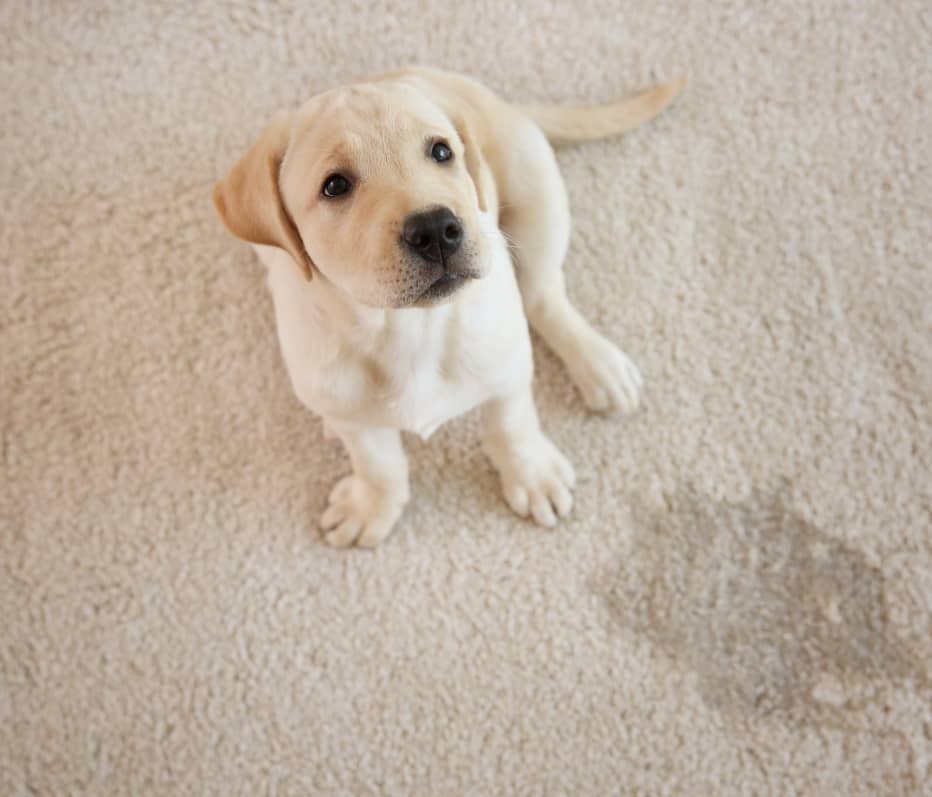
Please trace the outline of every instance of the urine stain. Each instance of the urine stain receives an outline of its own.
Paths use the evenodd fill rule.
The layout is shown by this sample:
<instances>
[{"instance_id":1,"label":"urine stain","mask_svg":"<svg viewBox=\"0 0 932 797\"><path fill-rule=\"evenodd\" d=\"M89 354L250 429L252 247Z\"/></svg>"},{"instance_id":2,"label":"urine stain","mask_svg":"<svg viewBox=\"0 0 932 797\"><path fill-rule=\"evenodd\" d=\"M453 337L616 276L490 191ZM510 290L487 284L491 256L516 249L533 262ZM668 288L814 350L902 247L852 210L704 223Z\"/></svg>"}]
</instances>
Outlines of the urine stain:
<instances>
[{"instance_id":1,"label":"urine stain","mask_svg":"<svg viewBox=\"0 0 932 797\"><path fill-rule=\"evenodd\" d=\"M863 701L865 682L912 680L919 691L929 691L929 665L891 628L884 575L860 553L807 522L791 509L786 486L770 492L755 492L739 503L717 502L688 489L668 498L666 510L634 511L635 536L622 563L599 575L592 585L605 600L614 621L650 641L653 647L696 674L702 700L732 718L772 717L789 724L837 725Z\"/></svg>"}]
</instances>

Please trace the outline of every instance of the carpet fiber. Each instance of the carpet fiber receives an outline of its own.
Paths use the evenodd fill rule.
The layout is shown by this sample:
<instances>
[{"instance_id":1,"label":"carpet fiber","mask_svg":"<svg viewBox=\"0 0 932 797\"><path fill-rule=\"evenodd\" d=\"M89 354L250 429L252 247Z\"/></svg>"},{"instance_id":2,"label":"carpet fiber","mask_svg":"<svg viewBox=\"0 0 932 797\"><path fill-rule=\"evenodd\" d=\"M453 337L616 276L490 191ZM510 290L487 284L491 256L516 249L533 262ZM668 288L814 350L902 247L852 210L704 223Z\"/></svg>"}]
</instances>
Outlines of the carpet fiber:
<instances>
[{"instance_id":1,"label":"carpet fiber","mask_svg":"<svg viewBox=\"0 0 932 797\"><path fill-rule=\"evenodd\" d=\"M0 793L5 795L928 794L932 777L932 411L932 140L932 13L927 2L535 2L214 4L65 2L0 6L0 335L2 454L0 521ZM475 413L449 424L427 443L410 439L414 498L393 536L376 552L329 550L315 527L329 488L349 463L292 395L278 348L261 265L215 219L209 192L274 112L328 87L415 60L471 73L515 101L606 101L686 72L692 83L670 112L622 139L560 150L576 221L566 270L574 302L642 367L647 383L643 410L626 420L588 416L557 360L538 343L536 389L544 426L573 460L580 478L573 518L549 533L511 516L478 445Z\"/></svg>"}]
</instances>

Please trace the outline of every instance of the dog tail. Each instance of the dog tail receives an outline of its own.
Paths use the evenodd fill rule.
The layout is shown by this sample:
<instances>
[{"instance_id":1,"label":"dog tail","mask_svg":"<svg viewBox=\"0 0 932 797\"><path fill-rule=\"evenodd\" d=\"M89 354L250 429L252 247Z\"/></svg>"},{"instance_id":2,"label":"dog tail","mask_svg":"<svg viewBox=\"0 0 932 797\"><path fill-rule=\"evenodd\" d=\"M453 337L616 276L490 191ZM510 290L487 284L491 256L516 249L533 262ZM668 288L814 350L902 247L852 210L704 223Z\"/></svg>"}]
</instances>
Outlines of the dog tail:
<instances>
[{"instance_id":1,"label":"dog tail","mask_svg":"<svg viewBox=\"0 0 932 797\"><path fill-rule=\"evenodd\" d=\"M683 91L688 78L682 77L654 87L623 101L605 106L569 107L550 105L518 105L518 109L532 119L542 130L550 142L555 144L596 140L624 133L650 120L662 112Z\"/></svg>"}]
</instances>

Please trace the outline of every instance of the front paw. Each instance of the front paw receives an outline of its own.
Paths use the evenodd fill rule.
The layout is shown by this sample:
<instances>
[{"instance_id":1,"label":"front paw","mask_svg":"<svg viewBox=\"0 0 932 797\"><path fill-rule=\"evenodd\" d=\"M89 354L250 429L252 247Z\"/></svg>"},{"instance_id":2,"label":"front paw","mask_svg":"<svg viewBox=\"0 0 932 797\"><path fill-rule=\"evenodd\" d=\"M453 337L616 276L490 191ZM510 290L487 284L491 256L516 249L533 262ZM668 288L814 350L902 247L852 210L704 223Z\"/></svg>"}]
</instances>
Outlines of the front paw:
<instances>
[{"instance_id":1,"label":"front paw","mask_svg":"<svg viewBox=\"0 0 932 797\"><path fill-rule=\"evenodd\" d=\"M568 515L572 506L572 489L575 483L575 475L571 464L548 438L541 434L532 440L512 447L503 451L487 451L499 472L504 496L511 509L521 517L531 516L538 524L549 527L555 526L558 518Z\"/></svg>"},{"instance_id":2,"label":"front paw","mask_svg":"<svg viewBox=\"0 0 932 797\"><path fill-rule=\"evenodd\" d=\"M354 545L361 547L374 547L387 537L400 516L407 498L404 492L375 487L354 475L349 475L338 482L330 493L328 507L321 519L321 526L325 533L325 541L333 547L348 547Z\"/></svg>"},{"instance_id":3,"label":"front paw","mask_svg":"<svg viewBox=\"0 0 932 797\"><path fill-rule=\"evenodd\" d=\"M638 369L628 357L612 343L593 331L591 335L580 341L577 356L567 359L567 367L587 406L593 411L632 413L638 408L643 380Z\"/></svg>"}]
</instances>

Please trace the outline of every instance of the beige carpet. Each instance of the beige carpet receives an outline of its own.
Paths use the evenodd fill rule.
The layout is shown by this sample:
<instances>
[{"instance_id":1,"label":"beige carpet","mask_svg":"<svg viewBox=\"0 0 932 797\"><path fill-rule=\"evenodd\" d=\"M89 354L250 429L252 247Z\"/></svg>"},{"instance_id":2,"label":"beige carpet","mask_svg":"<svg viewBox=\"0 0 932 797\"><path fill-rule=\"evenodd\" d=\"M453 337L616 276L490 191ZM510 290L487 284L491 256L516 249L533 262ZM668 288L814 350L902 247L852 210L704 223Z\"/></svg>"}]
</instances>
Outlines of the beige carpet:
<instances>
[{"instance_id":1,"label":"beige carpet","mask_svg":"<svg viewBox=\"0 0 932 797\"><path fill-rule=\"evenodd\" d=\"M0 551L0 795L532 795L929 794L932 780L932 411L932 111L932 12L927 2L497 2L341 3L188 5L161 2L8 2L0 5L0 355L3 458ZM315 530L328 488L349 465L293 397L279 355L261 267L215 220L209 192L274 111L326 87L415 60L471 72L514 100L604 101L686 71L693 83L670 113L624 139L561 151L576 223L567 270L575 302L640 364L648 381L644 410L627 421L588 417L554 356L538 348L537 392L544 424L575 462L580 479L573 518L552 534L515 519L498 496L496 477L478 448L474 415L451 424L428 443L410 439L414 499L395 535L376 553L331 551Z\"/></svg>"}]
</instances>

